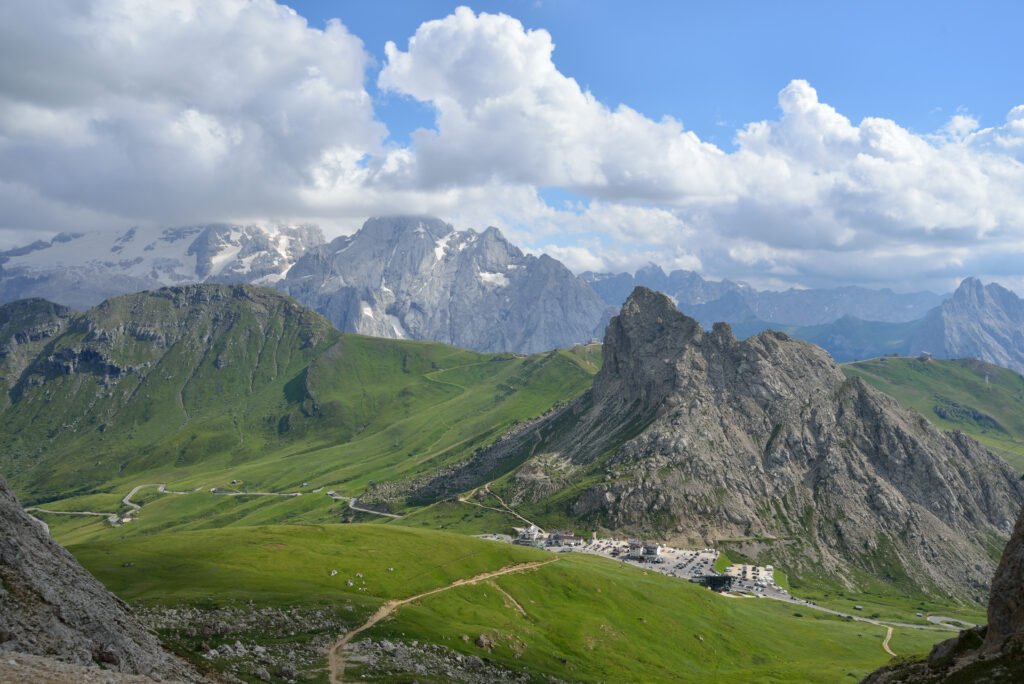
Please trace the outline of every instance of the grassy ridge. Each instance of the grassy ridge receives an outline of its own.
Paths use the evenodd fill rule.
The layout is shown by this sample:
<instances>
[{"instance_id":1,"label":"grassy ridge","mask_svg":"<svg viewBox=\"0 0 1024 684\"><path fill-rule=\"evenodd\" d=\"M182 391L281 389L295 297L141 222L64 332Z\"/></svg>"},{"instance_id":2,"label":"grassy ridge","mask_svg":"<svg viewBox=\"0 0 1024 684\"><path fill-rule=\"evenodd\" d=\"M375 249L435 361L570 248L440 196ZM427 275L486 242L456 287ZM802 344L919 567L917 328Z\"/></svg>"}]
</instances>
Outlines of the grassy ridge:
<instances>
[{"instance_id":1,"label":"grassy ridge","mask_svg":"<svg viewBox=\"0 0 1024 684\"><path fill-rule=\"evenodd\" d=\"M1000 454L1019 472L1024 472L1024 377L1012 371L984 362L971 359L922 361L915 358L897 357L883 357L844 365L843 370L849 376L857 376L893 397L903 405L917 410L940 428L946 430L961 430Z\"/></svg>"}]
</instances>

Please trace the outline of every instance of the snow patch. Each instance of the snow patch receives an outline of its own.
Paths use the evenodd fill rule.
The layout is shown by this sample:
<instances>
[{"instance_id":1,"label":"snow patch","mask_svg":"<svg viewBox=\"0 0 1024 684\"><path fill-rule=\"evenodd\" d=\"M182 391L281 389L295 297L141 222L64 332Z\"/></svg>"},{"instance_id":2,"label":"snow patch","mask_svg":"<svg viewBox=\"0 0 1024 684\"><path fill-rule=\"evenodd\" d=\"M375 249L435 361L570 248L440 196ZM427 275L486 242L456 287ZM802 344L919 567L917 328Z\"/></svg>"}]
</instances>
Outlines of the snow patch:
<instances>
[{"instance_id":1,"label":"snow patch","mask_svg":"<svg viewBox=\"0 0 1024 684\"><path fill-rule=\"evenodd\" d=\"M387 314L387 320L391 325L396 337L400 339L408 339L408 335L400 319L396 316L391 314Z\"/></svg>"},{"instance_id":2,"label":"snow patch","mask_svg":"<svg viewBox=\"0 0 1024 684\"><path fill-rule=\"evenodd\" d=\"M504 273L481 271L478 275L481 282L488 285L492 285L498 287L506 287L509 283L508 277Z\"/></svg>"},{"instance_id":3,"label":"snow patch","mask_svg":"<svg viewBox=\"0 0 1024 684\"><path fill-rule=\"evenodd\" d=\"M436 261L441 261L444 257L447 249L453 237L457 235L454 231L445 236L436 240L434 251Z\"/></svg>"}]
</instances>

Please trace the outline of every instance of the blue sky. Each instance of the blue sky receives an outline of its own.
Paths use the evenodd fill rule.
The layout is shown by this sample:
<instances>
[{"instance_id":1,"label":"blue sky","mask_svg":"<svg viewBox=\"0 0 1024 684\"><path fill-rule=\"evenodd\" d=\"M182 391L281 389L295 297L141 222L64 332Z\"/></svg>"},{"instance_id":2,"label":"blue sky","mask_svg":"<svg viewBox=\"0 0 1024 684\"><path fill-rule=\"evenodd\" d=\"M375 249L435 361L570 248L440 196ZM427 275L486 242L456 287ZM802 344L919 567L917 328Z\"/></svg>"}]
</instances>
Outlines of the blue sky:
<instances>
[{"instance_id":1,"label":"blue sky","mask_svg":"<svg viewBox=\"0 0 1024 684\"><path fill-rule=\"evenodd\" d=\"M875 1L849 2L685 2L649 1L621 2L570 0L465 3L438 1L342 2L297 0L287 3L317 27L336 16L364 41L366 49L382 63L385 41L394 40L402 49L420 23L448 15L459 5L468 4L476 11L510 14L529 27L549 30L556 45L554 59L560 70L610 105L625 103L651 117L674 116L705 139L728 148L738 125L776 116L775 94L792 79L804 79L813 84L823 98L856 122L866 116L886 116L917 132L933 132L959 111L969 111L983 126L999 123L1024 92L1024 69L1020 68L1019 47L1024 19L1024 2ZM432 124L431 108L399 97L382 97L379 112L394 136L404 140L411 129Z\"/></svg>"},{"instance_id":2,"label":"blue sky","mask_svg":"<svg viewBox=\"0 0 1024 684\"><path fill-rule=\"evenodd\" d=\"M253 0L18 0L0 4L0 249L66 230L120 230L135 224L175 225L211 221L319 224L329 237L353 232L370 216L405 213L435 214L461 228L499 227L514 243L533 253L547 252L574 270L629 271L651 262L772 288L847 285L949 291L968 275L1024 289L1024 76L1018 55L1024 2L585 2L581 0L459 3L434 1L348 2Z\"/></svg>"}]
</instances>

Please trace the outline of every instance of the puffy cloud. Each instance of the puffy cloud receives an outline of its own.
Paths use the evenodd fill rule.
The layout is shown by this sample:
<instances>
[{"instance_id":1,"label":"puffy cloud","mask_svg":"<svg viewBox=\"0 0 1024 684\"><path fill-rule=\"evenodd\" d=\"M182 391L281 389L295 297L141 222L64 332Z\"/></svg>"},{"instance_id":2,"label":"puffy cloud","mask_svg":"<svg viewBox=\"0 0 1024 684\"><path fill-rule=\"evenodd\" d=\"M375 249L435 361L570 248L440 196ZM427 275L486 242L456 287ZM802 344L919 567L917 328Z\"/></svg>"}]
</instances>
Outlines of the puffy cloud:
<instances>
[{"instance_id":1,"label":"puffy cloud","mask_svg":"<svg viewBox=\"0 0 1024 684\"><path fill-rule=\"evenodd\" d=\"M360 41L336 20L321 30L310 28L300 15L270 0L179 0L175 2L120 0L34 0L0 5L0 179L23 184L59 202L76 203L128 218L155 217L164 221L199 219L234 213L296 211L297 191L326 174L353 177L362 157L378 153L387 131L376 119L363 79L370 61Z\"/></svg>"},{"instance_id":2,"label":"puffy cloud","mask_svg":"<svg viewBox=\"0 0 1024 684\"><path fill-rule=\"evenodd\" d=\"M570 187L603 199L644 199L689 196L720 196L730 191L725 155L717 147L703 142L671 117L655 122L624 105L610 110L575 81L559 72L552 60L554 45L546 30L525 30L519 21L506 15L478 14L462 6L450 16L420 25L404 53L393 42L386 45L387 62L378 78L379 86L432 104L437 112L437 130L419 130L412 137L414 155L403 159L411 166L395 169L395 177L426 187L500 182Z\"/></svg>"},{"instance_id":3,"label":"puffy cloud","mask_svg":"<svg viewBox=\"0 0 1024 684\"><path fill-rule=\"evenodd\" d=\"M579 216L539 220L563 226L587 224L601 237L598 245L615 250L627 249L639 259L654 232L669 236L650 212L653 208L688 228L662 243L687 244L689 254L701 253L703 264L722 276L751 278L751 271L817 285L842 272L852 280L892 280L893 270L859 275L835 265L844 260L889 262L888 253L903 252L904 273L925 279L964 260L954 257L964 250L997 253L1024 233L1024 165L1024 106L1012 110L1004 126L984 129L966 113L955 116L939 135L920 135L884 118L870 117L856 124L824 102L809 83L795 79L779 93L780 118L748 124L736 134L736 151L729 153L702 141L671 117L656 122L627 107L608 108L554 66L552 37L544 30L527 30L514 18L459 9L447 17L422 24L403 50L389 42L379 86L431 104L437 112L436 128L418 131L380 180L424 189L503 184L564 187L595 200L595 210ZM616 217L607 207L628 207L641 226ZM553 243L569 259L592 265L594 259ZM640 245L628 234L645 233ZM915 256L918 244L931 247Z\"/></svg>"}]
</instances>

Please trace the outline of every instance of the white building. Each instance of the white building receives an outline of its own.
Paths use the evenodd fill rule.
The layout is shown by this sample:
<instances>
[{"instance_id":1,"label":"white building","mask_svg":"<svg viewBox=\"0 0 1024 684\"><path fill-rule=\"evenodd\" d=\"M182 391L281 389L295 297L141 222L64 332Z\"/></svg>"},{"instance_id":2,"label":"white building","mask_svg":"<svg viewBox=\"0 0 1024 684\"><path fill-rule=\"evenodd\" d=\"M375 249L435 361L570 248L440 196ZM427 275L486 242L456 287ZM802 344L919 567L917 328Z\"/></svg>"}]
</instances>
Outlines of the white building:
<instances>
[{"instance_id":1,"label":"white building","mask_svg":"<svg viewBox=\"0 0 1024 684\"><path fill-rule=\"evenodd\" d=\"M663 548L660 544L652 542L643 542L634 539L629 541L628 559L646 562L662 562L661 553Z\"/></svg>"},{"instance_id":2,"label":"white building","mask_svg":"<svg viewBox=\"0 0 1024 684\"><path fill-rule=\"evenodd\" d=\"M546 536L540 528L532 524L530 526L520 529L516 538L513 542L514 544L528 546L543 546Z\"/></svg>"}]
</instances>

